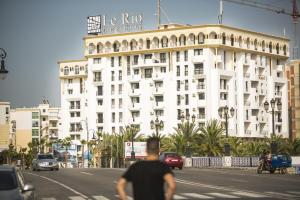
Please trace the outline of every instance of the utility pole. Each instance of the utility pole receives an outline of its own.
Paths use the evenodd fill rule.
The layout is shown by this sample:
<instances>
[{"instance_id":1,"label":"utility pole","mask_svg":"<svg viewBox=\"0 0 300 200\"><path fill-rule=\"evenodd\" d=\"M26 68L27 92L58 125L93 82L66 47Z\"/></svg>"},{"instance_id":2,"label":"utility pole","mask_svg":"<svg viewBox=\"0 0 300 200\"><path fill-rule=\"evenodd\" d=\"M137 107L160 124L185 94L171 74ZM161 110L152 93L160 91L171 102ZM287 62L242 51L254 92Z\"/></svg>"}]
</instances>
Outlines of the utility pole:
<instances>
[{"instance_id":1,"label":"utility pole","mask_svg":"<svg viewBox=\"0 0 300 200\"><path fill-rule=\"evenodd\" d=\"M157 13L158 27L159 28L161 24L161 19L160 6L160 0L157 0Z\"/></svg>"}]
</instances>

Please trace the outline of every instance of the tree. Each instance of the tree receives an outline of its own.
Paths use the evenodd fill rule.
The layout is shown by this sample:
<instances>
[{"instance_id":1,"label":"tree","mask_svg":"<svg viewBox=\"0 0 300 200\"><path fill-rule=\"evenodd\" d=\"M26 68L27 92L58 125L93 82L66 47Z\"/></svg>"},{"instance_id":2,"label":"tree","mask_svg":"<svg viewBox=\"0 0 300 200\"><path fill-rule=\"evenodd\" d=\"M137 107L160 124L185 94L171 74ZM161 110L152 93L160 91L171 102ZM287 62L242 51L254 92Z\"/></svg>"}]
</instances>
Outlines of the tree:
<instances>
[{"instance_id":1,"label":"tree","mask_svg":"<svg viewBox=\"0 0 300 200\"><path fill-rule=\"evenodd\" d=\"M288 141L289 149L289 154L295 156L299 156L300 154L300 138L295 138L297 139L292 140L294 141L290 140Z\"/></svg>"},{"instance_id":2,"label":"tree","mask_svg":"<svg viewBox=\"0 0 300 200\"><path fill-rule=\"evenodd\" d=\"M241 138L235 137L229 137L228 143L230 144L231 154L233 156L237 156L241 155L242 147L242 143L243 145Z\"/></svg>"},{"instance_id":3,"label":"tree","mask_svg":"<svg viewBox=\"0 0 300 200\"><path fill-rule=\"evenodd\" d=\"M221 124L215 119L209 121L204 125L206 126L202 126L199 130L201 137L202 141L202 145L201 145L206 156L218 156L222 155L223 151L223 149L221 143L222 135L224 132L224 130Z\"/></svg>"}]
</instances>

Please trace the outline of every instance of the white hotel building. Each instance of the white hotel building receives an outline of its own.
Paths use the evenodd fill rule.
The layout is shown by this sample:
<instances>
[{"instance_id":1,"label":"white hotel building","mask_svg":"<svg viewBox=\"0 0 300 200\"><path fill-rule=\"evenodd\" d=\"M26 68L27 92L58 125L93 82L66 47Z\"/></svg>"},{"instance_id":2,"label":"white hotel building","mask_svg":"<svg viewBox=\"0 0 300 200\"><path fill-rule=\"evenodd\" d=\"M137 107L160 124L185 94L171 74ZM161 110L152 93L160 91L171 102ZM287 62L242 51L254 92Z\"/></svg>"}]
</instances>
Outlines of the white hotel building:
<instances>
[{"instance_id":1,"label":"white hotel building","mask_svg":"<svg viewBox=\"0 0 300 200\"><path fill-rule=\"evenodd\" d=\"M139 125L141 134L150 135L155 131L151 129L150 121L155 120L156 116L165 123L160 133L167 134L174 134L174 129L180 122L179 117L181 113L195 115L197 124L203 125L210 119L220 119L217 109L226 105L235 109L235 116L229 119L229 135L240 137L269 137L272 132L272 115L264 110L264 102L274 98L282 101L282 112L275 111L275 133L288 137L287 81L284 75L284 65L289 56L288 39L284 38L222 25L207 25L197 26L171 24L163 25L157 30L95 36L89 35L84 38L84 60L59 61L61 86L62 128L63 137L70 135L76 140L86 139L86 128L111 133L119 133L122 127L131 124Z\"/></svg>"}]
</instances>

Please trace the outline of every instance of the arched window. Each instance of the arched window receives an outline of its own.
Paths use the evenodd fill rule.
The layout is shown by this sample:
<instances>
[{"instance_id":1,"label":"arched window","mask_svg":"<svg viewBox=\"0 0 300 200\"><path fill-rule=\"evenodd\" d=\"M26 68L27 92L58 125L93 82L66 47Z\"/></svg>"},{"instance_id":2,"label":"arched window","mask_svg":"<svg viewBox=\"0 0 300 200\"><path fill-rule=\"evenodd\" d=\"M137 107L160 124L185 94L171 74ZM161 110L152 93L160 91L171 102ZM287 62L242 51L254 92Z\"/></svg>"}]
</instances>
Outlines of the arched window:
<instances>
[{"instance_id":1,"label":"arched window","mask_svg":"<svg viewBox=\"0 0 300 200\"><path fill-rule=\"evenodd\" d=\"M209 39L217 39L217 35L214 31L209 34Z\"/></svg>"},{"instance_id":2,"label":"arched window","mask_svg":"<svg viewBox=\"0 0 300 200\"><path fill-rule=\"evenodd\" d=\"M230 38L231 44L231 46L234 46L234 35L232 34Z\"/></svg>"},{"instance_id":3,"label":"arched window","mask_svg":"<svg viewBox=\"0 0 300 200\"><path fill-rule=\"evenodd\" d=\"M69 68L70 67L66 66L64 68L64 75L69 75Z\"/></svg>"},{"instance_id":4,"label":"arched window","mask_svg":"<svg viewBox=\"0 0 300 200\"><path fill-rule=\"evenodd\" d=\"M161 43L162 47L168 47L168 38L164 36L161 40Z\"/></svg>"},{"instance_id":5,"label":"arched window","mask_svg":"<svg viewBox=\"0 0 300 200\"><path fill-rule=\"evenodd\" d=\"M113 47L113 51L115 52L119 52L120 44L119 42L114 42Z\"/></svg>"},{"instance_id":6,"label":"arched window","mask_svg":"<svg viewBox=\"0 0 300 200\"><path fill-rule=\"evenodd\" d=\"M176 47L177 45L177 37L174 35L172 35L170 39L170 43L171 47Z\"/></svg>"},{"instance_id":7,"label":"arched window","mask_svg":"<svg viewBox=\"0 0 300 200\"><path fill-rule=\"evenodd\" d=\"M277 42L276 47L276 53L279 54L279 44Z\"/></svg>"},{"instance_id":8,"label":"arched window","mask_svg":"<svg viewBox=\"0 0 300 200\"><path fill-rule=\"evenodd\" d=\"M205 40L205 35L203 33L199 33L198 36L198 44L203 44Z\"/></svg>"},{"instance_id":9,"label":"arched window","mask_svg":"<svg viewBox=\"0 0 300 200\"><path fill-rule=\"evenodd\" d=\"M250 40L249 36L246 40L246 45L249 50L250 47Z\"/></svg>"},{"instance_id":10,"label":"arched window","mask_svg":"<svg viewBox=\"0 0 300 200\"><path fill-rule=\"evenodd\" d=\"M263 39L262 44L262 51L265 51L265 41Z\"/></svg>"},{"instance_id":11,"label":"arched window","mask_svg":"<svg viewBox=\"0 0 300 200\"><path fill-rule=\"evenodd\" d=\"M138 46L139 50L143 49L144 45L144 43L143 39L139 39L138 44Z\"/></svg>"},{"instance_id":12,"label":"arched window","mask_svg":"<svg viewBox=\"0 0 300 200\"><path fill-rule=\"evenodd\" d=\"M159 48L159 39L156 37L153 38L154 48Z\"/></svg>"},{"instance_id":13,"label":"arched window","mask_svg":"<svg viewBox=\"0 0 300 200\"><path fill-rule=\"evenodd\" d=\"M97 53L102 53L103 49L103 47L102 43L98 43L97 46Z\"/></svg>"},{"instance_id":14,"label":"arched window","mask_svg":"<svg viewBox=\"0 0 300 200\"><path fill-rule=\"evenodd\" d=\"M269 52L272 53L272 42L270 42L269 45Z\"/></svg>"},{"instance_id":15,"label":"arched window","mask_svg":"<svg viewBox=\"0 0 300 200\"><path fill-rule=\"evenodd\" d=\"M238 43L239 43L239 47L242 47L242 43L243 39L242 41L242 36L239 36Z\"/></svg>"},{"instance_id":16,"label":"arched window","mask_svg":"<svg viewBox=\"0 0 300 200\"><path fill-rule=\"evenodd\" d=\"M134 40L131 40L130 45L130 50L136 50L137 46L137 44L136 40L132 39Z\"/></svg>"},{"instance_id":17,"label":"arched window","mask_svg":"<svg viewBox=\"0 0 300 200\"><path fill-rule=\"evenodd\" d=\"M90 43L88 47L88 50L89 54L93 54L93 53L95 49L95 45L92 43Z\"/></svg>"},{"instance_id":18,"label":"arched window","mask_svg":"<svg viewBox=\"0 0 300 200\"><path fill-rule=\"evenodd\" d=\"M283 47L283 51L284 55L287 55L287 48L285 44Z\"/></svg>"},{"instance_id":19,"label":"arched window","mask_svg":"<svg viewBox=\"0 0 300 200\"><path fill-rule=\"evenodd\" d=\"M194 45L195 43L195 36L192 32L189 36L189 44Z\"/></svg>"},{"instance_id":20,"label":"arched window","mask_svg":"<svg viewBox=\"0 0 300 200\"><path fill-rule=\"evenodd\" d=\"M75 67L75 74L79 74L79 66L77 64Z\"/></svg>"},{"instance_id":21,"label":"arched window","mask_svg":"<svg viewBox=\"0 0 300 200\"><path fill-rule=\"evenodd\" d=\"M226 42L226 37L225 33L222 33L222 44L224 44L225 46Z\"/></svg>"},{"instance_id":22,"label":"arched window","mask_svg":"<svg viewBox=\"0 0 300 200\"><path fill-rule=\"evenodd\" d=\"M179 46L183 46L186 45L186 36L185 35L181 35L179 39Z\"/></svg>"},{"instance_id":23,"label":"arched window","mask_svg":"<svg viewBox=\"0 0 300 200\"><path fill-rule=\"evenodd\" d=\"M256 51L257 49L257 39L255 39L254 42L254 47Z\"/></svg>"},{"instance_id":24,"label":"arched window","mask_svg":"<svg viewBox=\"0 0 300 200\"><path fill-rule=\"evenodd\" d=\"M127 40L123 40L122 43L122 51L127 51L128 49L128 41Z\"/></svg>"}]
</instances>

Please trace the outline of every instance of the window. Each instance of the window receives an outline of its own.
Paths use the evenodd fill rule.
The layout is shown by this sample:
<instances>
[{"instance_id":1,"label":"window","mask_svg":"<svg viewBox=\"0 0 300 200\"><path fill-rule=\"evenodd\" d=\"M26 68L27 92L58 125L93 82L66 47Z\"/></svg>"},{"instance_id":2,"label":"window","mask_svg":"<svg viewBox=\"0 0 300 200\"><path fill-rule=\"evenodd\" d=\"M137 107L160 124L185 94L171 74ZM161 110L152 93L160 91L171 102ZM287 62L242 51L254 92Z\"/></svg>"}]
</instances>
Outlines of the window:
<instances>
[{"instance_id":1,"label":"window","mask_svg":"<svg viewBox=\"0 0 300 200\"><path fill-rule=\"evenodd\" d=\"M122 106L123 102L122 104L122 99L119 99L119 108L121 109L123 105Z\"/></svg>"},{"instance_id":2,"label":"window","mask_svg":"<svg viewBox=\"0 0 300 200\"><path fill-rule=\"evenodd\" d=\"M114 109L115 107L115 99L111 99L111 108Z\"/></svg>"},{"instance_id":3,"label":"window","mask_svg":"<svg viewBox=\"0 0 300 200\"><path fill-rule=\"evenodd\" d=\"M103 99L99 99L97 102L98 105L101 106L103 105Z\"/></svg>"},{"instance_id":4,"label":"window","mask_svg":"<svg viewBox=\"0 0 300 200\"><path fill-rule=\"evenodd\" d=\"M199 74L203 74L204 73L203 68L203 63L199 63L201 64L195 64L194 67L194 73L195 75Z\"/></svg>"},{"instance_id":5,"label":"window","mask_svg":"<svg viewBox=\"0 0 300 200\"><path fill-rule=\"evenodd\" d=\"M146 41L146 48L149 49L150 49L150 46L151 42L148 38Z\"/></svg>"},{"instance_id":6,"label":"window","mask_svg":"<svg viewBox=\"0 0 300 200\"><path fill-rule=\"evenodd\" d=\"M139 89L139 83L132 83L131 86L132 89Z\"/></svg>"},{"instance_id":7,"label":"window","mask_svg":"<svg viewBox=\"0 0 300 200\"><path fill-rule=\"evenodd\" d=\"M179 76L180 76L180 66L176 66L176 75Z\"/></svg>"},{"instance_id":8,"label":"window","mask_svg":"<svg viewBox=\"0 0 300 200\"><path fill-rule=\"evenodd\" d=\"M39 136L39 130L37 129L32 129L32 136Z\"/></svg>"},{"instance_id":9,"label":"window","mask_svg":"<svg viewBox=\"0 0 300 200\"><path fill-rule=\"evenodd\" d=\"M72 79L68 79L68 84L72 84L73 79L72 81Z\"/></svg>"},{"instance_id":10,"label":"window","mask_svg":"<svg viewBox=\"0 0 300 200\"><path fill-rule=\"evenodd\" d=\"M79 74L79 66L75 66L75 74Z\"/></svg>"},{"instance_id":11,"label":"window","mask_svg":"<svg viewBox=\"0 0 300 200\"><path fill-rule=\"evenodd\" d=\"M138 55L134 55L134 59L133 64L135 65L139 64L138 63L139 56Z\"/></svg>"},{"instance_id":12,"label":"window","mask_svg":"<svg viewBox=\"0 0 300 200\"><path fill-rule=\"evenodd\" d=\"M163 116L164 114L164 110L155 110L155 115L158 116Z\"/></svg>"},{"instance_id":13,"label":"window","mask_svg":"<svg viewBox=\"0 0 300 200\"><path fill-rule=\"evenodd\" d=\"M98 97L99 95L103 95L103 86L97 86L97 93Z\"/></svg>"},{"instance_id":14,"label":"window","mask_svg":"<svg viewBox=\"0 0 300 200\"><path fill-rule=\"evenodd\" d=\"M119 122L122 123L123 121L123 113L121 112L119 112Z\"/></svg>"},{"instance_id":15,"label":"window","mask_svg":"<svg viewBox=\"0 0 300 200\"><path fill-rule=\"evenodd\" d=\"M181 103L181 96L179 95L177 95L177 105L180 105Z\"/></svg>"},{"instance_id":16,"label":"window","mask_svg":"<svg viewBox=\"0 0 300 200\"><path fill-rule=\"evenodd\" d=\"M204 43L204 39L205 37L203 33L199 33L198 36L198 44L203 44Z\"/></svg>"},{"instance_id":17,"label":"window","mask_svg":"<svg viewBox=\"0 0 300 200\"><path fill-rule=\"evenodd\" d=\"M189 95L187 94L185 94L185 105L189 105Z\"/></svg>"},{"instance_id":18,"label":"window","mask_svg":"<svg viewBox=\"0 0 300 200\"><path fill-rule=\"evenodd\" d=\"M127 67L127 75L130 75L131 74L130 67Z\"/></svg>"},{"instance_id":19,"label":"window","mask_svg":"<svg viewBox=\"0 0 300 200\"><path fill-rule=\"evenodd\" d=\"M145 78L152 78L152 70L153 72L152 68L148 68L150 69L145 69Z\"/></svg>"},{"instance_id":20,"label":"window","mask_svg":"<svg viewBox=\"0 0 300 200\"><path fill-rule=\"evenodd\" d=\"M115 93L115 86L113 85L111 85L111 95L114 95Z\"/></svg>"},{"instance_id":21,"label":"window","mask_svg":"<svg viewBox=\"0 0 300 200\"><path fill-rule=\"evenodd\" d=\"M101 72L94 72L94 82L100 82L102 79Z\"/></svg>"},{"instance_id":22,"label":"window","mask_svg":"<svg viewBox=\"0 0 300 200\"><path fill-rule=\"evenodd\" d=\"M180 91L180 84L181 86L180 80L177 80L177 91Z\"/></svg>"},{"instance_id":23,"label":"window","mask_svg":"<svg viewBox=\"0 0 300 200\"><path fill-rule=\"evenodd\" d=\"M188 61L188 51L184 51L184 61Z\"/></svg>"},{"instance_id":24,"label":"window","mask_svg":"<svg viewBox=\"0 0 300 200\"><path fill-rule=\"evenodd\" d=\"M6 107L5 110L6 110L5 113L8 114L9 114L9 107Z\"/></svg>"},{"instance_id":25,"label":"window","mask_svg":"<svg viewBox=\"0 0 300 200\"><path fill-rule=\"evenodd\" d=\"M127 67L130 67L130 56L127 56Z\"/></svg>"},{"instance_id":26,"label":"window","mask_svg":"<svg viewBox=\"0 0 300 200\"><path fill-rule=\"evenodd\" d=\"M118 89L118 94L122 94L122 84L119 84Z\"/></svg>"},{"instance_id":27,"label":"window","mask_svg":"<svg viewBox=\"0 0 300 200\"><path fill-rule=\"evenodd\" d=\"M139 69L134 69L134 75L138 75L139 73Z\"/></svg>"},{"instance_id":28,"label":"window","mask_svg":"<svg viewBox=\"0 0 300 200\"><path fill-rule=\"evenodd\" d=\"M115 72L113 71L111 71L111 81L114 81L115 79Z\"/></svg>"},{"instance_id":29,"label":"window","mask_svg":"<svg viewBox=\"0 0 300 200\"><path fill-rule=\"evenodd\" d=\"M122 78L122 72L123 71L119 70L119 78L118 78L121 82Z\"/></svg>"},{"instance_id":30,"label":"window","mask_svg":"<svg viewBox=\"0 0 300 200\"><path fill-rule=\"evenodd\" d=\"M186 76L188 76L188 65L185 65L185 69L184 74Z\"/></svg>"},{"instance_id":31,"label":"window","mask_svg":"<svg viewBox=\"0 0 300 200\"><path fill-rule=\"evenodd\" d=\"M180 60L180 52L178 50L176 53L176 62L179 62Z\"/></svg>"},{"instance_id":32,"label":"window","mask_svg":"<svg viewBox=\"0 0 300 200\"><path fill-rule=\"evenodd\" d=\"M93 64L100 64L101 62L101 58L94 58L93 60Z\"/></svg>"},{"instance_id":33,"label":"window","mask_svg":"<svg viewBox=\"0 0 300 200\"><path fill-rule=\"evenodd\" d=\"M160 62L162 63L166 63L166 53L160 53Z\"/></svg>"},{"instance_id":34,"label":"window","mask_svg":"<svg viewBox=\"0 0 300 200\"><path fill-rule=\"evenodd\" d=\"M122 57L120 55L118 58L118 62L119 66L122 66Z\"/></svg>"},{"instance_id":35,"label":"window","mask_svg":"<svg viewBox=\"0 0 300 200\"><path fill-rule=\"evenodd\" d=\"M199 101L200 100L204 100L205 98L205 93L199 93L198 96Z\"/></svg>"},{"instance_id":36,"label":"window","mask_svg":"<svg viewBox=\"0 0 300 200\"><path fill-rule=\"evenodd\" d=\"M188 80L185 80L185 90L187 91L189 89Z\"/></svg>"},{"instance_id":37,"label":"window","mask_svg":"<svg viewBox=\"0 0 300 200\"><path fill-rule=\"evenodd\" d=\"M32 121L32 127L36 127L35 128L39 127L39 122L37 121Z\"/></svg>"},{"instance_id":38,"label":"window","mask_svg":"<svg viewBox=\"0 0 300 200\"><path fill-rule=\"evenodd\" d=\"M180 120L181 116L181 109L177 109L177 119Z\"/></svg>"},{"instance_id":39,"label":"window","mask_svg":"<svg viewBox=\"0 0 300 200\"><path fill-rule=\"evenodd\" d=\"M166 67L161 67L160 69L161 73L166 73Z\"/></svg>"},{"instance_id":40,"label":"window","mask_svg":"<svg viewBox=\"0 0 300 200\"><path fill-rule=\"evenodd\" d=\"M39 119L39 113L37 112L32 112L32 119Z\"/></svg>"},{"instance_id":41,"label":"window","mask_svg":"<svg viewBox=\"0 0 300 200\"><path fill-rule=\"evenodd\" d=\"M46 119L47 118L43 117L42 121L46 121Z\"/></svg>"},{"instance_id":42,"label":"window","mask_svg":"<svg viewBox=\"0 0 300 200\"><path fill-rule=\"evenodd\" d=\"M161 44L162 42L162 47L168 47L168 40L165 36L163 39L162 37Z\"/></svg>"},{"instance_id":43,"label":"window","mask_svg":"<svg viewBox=\"0 0 300 200\"><path fill-rule=\"evenodd\" d=\"M68 94L71 95L73 94L73 89L68 89Z\"/></svg>"},{"instance_id":44,"label":"window","mask_svg":"<svg viewBox=\"0 0 300 200\"><path fill-rule=\"evenodd\" d=\"M97 116L98 114L97 119L98 117L97 122L99 123L103 123L103 113L98 113Z\"/></svg>"},{"instance_id":45,"label":"window","mask_svg":"<svg viewBox=\"0 0 300 200\"><path fill-rule=\"evenodd\" d=\"M203 55L203 49L194 49L194 54L195 56L202 55Z\"/></svg>"},{"instance_id":46,"label":"window","mask_svg":"<svg viewBox=\"0 0 300 200\"><path fill-rule=\"evenodd\" d=\"M66 67L64 67L64 75L69 75L69 69L66 65Z\"/></svg>"},{"instance_id":47,"label":"window","mask_svg":"<svg viewBox=\"0 0 300 200\"><path fill-rule=\"evenodd\" d=\"M111 57L111 67L114 67L114 57Z\"/></svg>"}]
</instances>

